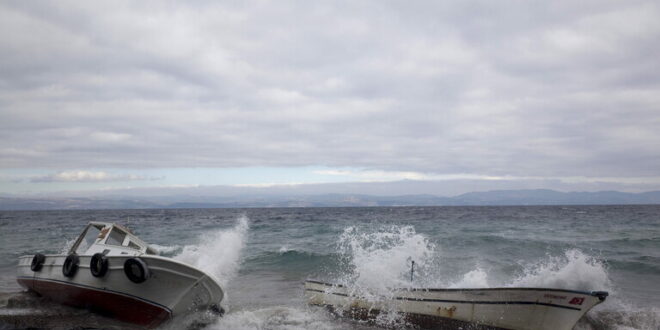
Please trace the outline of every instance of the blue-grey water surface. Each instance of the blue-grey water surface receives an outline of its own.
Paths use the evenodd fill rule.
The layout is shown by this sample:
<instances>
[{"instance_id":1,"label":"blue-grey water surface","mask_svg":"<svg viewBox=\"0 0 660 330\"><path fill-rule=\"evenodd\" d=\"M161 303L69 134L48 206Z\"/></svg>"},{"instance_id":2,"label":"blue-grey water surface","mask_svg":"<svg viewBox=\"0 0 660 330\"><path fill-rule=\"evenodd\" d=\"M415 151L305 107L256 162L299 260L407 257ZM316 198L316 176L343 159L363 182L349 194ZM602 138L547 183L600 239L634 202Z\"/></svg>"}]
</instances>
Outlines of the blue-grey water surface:
<instances>
[{"instance_id":1,"label":"blue-grey water surface","mask_svg":"<svg viewBox=\"0 0 660 330\"><path fill-rule=\"evenodd\" d=\"M160 250L162 254L193 264L217 276L228 295L223 304L229 313L210 325L209 329L332 329L372 327L333 317L322 310L306 306L303 297L302 282L307 278L318 278L330 281L359 283L376 286L407 285L409 262L414 259L420 268L412 286L470 287L539 286L581 290L607 290L611 296L577 324L580 329L656 329L660 323L660 206L585 206L326 208L216 209L116 210L64 211L0 211L0 292L20 291L15 281L15 267L19 256L37 252L54 253L63 251L88 221L109 221L127 225L140 237Z\"/></svg>"}]
</instances>

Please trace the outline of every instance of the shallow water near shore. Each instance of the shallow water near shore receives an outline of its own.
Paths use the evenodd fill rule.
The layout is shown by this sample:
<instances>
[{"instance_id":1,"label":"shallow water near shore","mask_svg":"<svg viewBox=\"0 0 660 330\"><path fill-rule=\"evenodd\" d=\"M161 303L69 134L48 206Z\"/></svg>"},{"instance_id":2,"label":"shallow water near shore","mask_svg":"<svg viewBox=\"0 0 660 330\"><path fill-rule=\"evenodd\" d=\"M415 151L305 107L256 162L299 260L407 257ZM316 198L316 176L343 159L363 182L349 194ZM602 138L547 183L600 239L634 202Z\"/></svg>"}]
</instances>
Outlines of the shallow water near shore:
<instances>
[{"instance_id":1,"label":"shallow water near shore","mask_svg":"<svg viewBox=\"0 0 660 330\"><path fill-rule=\"evenodd\" d=\"M656 329L660 327L660 206L530 206L526 207L421 207L230 209L109 210L93 211L30 211L0 212L0 294L10 295L22 291L15 281L15 268L19 255L62 252L73 241L88 221L109 221L127 225L142 239L152 244L164 255L184 261L202 269L216 277L227 294L222 304L228 313L221 318L200 313L178 318L162 327L170 329L183 327L219 329L375 329L399 323L385 319L379 324L367 324L337 318L322 309L307 306L303 298L302 282L309 278L354 285L376 292L384 292L393 287L439 287L468 288L517 286L610 291L610 297L580 321L575 329ZM104 327L103 318L93 317L83 321L87 327ZM45 312L53 307L46 303L28 306L33 313ZM0 316L16 313L16 309L0 302ZM415 261L415 274L410 280L411 261Z\"/></svg>"}]
</instances>

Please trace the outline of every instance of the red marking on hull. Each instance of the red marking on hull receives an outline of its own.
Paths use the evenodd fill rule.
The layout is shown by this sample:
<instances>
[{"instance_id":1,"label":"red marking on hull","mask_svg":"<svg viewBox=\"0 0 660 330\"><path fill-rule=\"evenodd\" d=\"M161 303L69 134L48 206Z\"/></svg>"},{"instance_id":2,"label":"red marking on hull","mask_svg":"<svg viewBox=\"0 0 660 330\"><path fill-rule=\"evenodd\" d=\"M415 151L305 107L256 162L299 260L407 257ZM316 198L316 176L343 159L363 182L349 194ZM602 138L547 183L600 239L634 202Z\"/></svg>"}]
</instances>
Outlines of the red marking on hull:
<instances>
[{"instance_id":1,"label":"red marking on hull","mask_svg":"<svg viewBox=\"0 0 660 330\"><path fill-rule=\"evenodd\" d=\"M19 278L17 280L22 286L33 290L40 294L60 303L68 305L102 311L119 320L150 328L154 328L170 318L171 314L169 310L163 307L158 306L136 298L119 294L114 292L82 287L59 282L36 279L29 279Z\"/></svg>"}]
</instances>

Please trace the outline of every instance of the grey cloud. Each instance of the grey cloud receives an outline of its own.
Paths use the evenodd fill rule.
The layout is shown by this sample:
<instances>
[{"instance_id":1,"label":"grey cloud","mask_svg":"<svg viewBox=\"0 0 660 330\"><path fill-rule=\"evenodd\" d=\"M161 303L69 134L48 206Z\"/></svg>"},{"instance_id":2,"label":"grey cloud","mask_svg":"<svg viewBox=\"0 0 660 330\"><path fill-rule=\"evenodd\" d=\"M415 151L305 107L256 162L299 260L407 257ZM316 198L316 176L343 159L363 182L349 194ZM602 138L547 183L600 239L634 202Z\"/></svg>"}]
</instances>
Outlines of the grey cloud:
<instances>
[{"instance_id":1,"label":"grey cloud","mask_svg":"<svg viewBox=\"0 0 660 330\"><path fill-rule=\"evenodd\" d=\"M0 56L0 156L2 167L107 168L286 166L327 165L443 173L469 173L523 176L657 176L660 162L659 68L657 64L660 9L653 1L524 3L479 1L403 4L394 2L318 3L301 1L222 4L204 1L184 4L138 3L52 3L6 2L0 5L0 45L4 51Z\"/></svg>"},{"instance_id":2,"label":"grey cloud","mask_svg":"<svg viewBox=\"0 0 660 330\"><path fill-rule=\"evenodd\" d=\"M68 171L64 172L60 172L42 176L36 176L29 179L30 182L35 183L62 182L102 182L125 181L136 181L155 180L159 180L163 178L159 178L132 174L118 174L101 171L91 172L93 171Z\"/></svg>"}]
</instances>

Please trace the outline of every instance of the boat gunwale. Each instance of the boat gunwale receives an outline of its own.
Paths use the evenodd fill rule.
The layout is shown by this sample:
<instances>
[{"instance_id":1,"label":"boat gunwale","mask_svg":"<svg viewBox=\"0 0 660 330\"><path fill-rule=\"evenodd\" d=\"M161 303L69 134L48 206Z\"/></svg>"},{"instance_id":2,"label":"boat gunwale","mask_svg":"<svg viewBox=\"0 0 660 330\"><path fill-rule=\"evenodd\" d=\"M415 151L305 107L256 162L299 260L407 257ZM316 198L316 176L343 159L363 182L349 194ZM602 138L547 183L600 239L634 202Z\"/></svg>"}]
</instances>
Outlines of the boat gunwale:
<instances>
[{"instance_id":1,"label":"boat gunwale","mask_svg":"<svg viewBox=\"0 0 660 330\"><path fill-rule=\"evenodd\" d=\"M427 298L405 297L392 297L393 300L403 301L422 302L447 303L489 305L536 305L560 308L577 311L582 311L582 308L567 306L558 304L538 302L539 301L495 301L473 300L455 300L441 299ZM310 289L306 289L306 291L322 293L323 294L330 294L350 298L360 298L362 297L334 292L325 292L320 290Z\"/></svg>"},{"instance_id":2,"label":"boat gunwale","mask_svg":"<svg viewBox=\"0 0 660 330\"><path fill-rule=\"evenodd\" d=\"M600 296L603 293L608 293L605 291L587 291L563 289L544 288L526 287L496 287L494 288L392 288L391 291L405 291L414 292L418 291L425 292L448 292L481 291L545 291L562 292L580 294L588 295L596 297L602 300ZM314 280L308 279L304 281L307 282L323 285L330 287L337 287L348 288L347 286L340 284L335 284Z\"/></svg>"},{"instance_id":3,"label":"boat gunwale","mask_svg":"<svg viewBox=\"0 0 660 330\"><path fill-rule=\"evenodd\" d=\"M201 273L217 282L216 278L210 274L205 271L186 262L181 261L167 257L157 255L153 254L148 254L144 254L134 255L125 254L117 255L109 255L105 257L109 259L114 258L129 258L152 259L160 260L170 262L175 264L193 269ZM68 255L59 253L55 254L44 254L44 257L62 257L66 258ZM30 259L34 257L34 254L25 254L17 258L20 259ZM78 257L91 257L94 255L84 254L79 254ZM79 267L88 268L81 264ZM26 267L30 267L27 264ZM18 266L21 267L20 263Z\"/></svg>"},{"instance_id":4,"label":"boat gunwale","mask_svg":"<svg viewBox=\"0 0 660 330\"><path fill-rule=\"evenodd\" d=\"M219 288L224 297L224 291L220 285L218 279L214 276L199 268L184 262L176 260L171 258L158 255L144 254L139 255L113 255L105 256L110 259L113 258L128 258L155 259L163 261L169 262L180 265L199 272L204 276L208 278L216 284L217 288ZM60 254L46 254L45 257L62 257L66 258L68 255ZM23 258L33 258L35 255L23 255L18 258L19 260ZM156 267L162 270L173 272L171 270L161 267ZM80 268L89 268L89 266L83 265L79 265ZM93 255L78 255L81 257L90 257ZM24 265L24 267L29 267L29 265ZM19 263L18 267L22 267ZM179 273L178 271L173 273Z\"/></svg>"},{"instance_id":5,"label":"boat gunwale","mask_svg":"<svg viewBox=\"0 0 660 330\"><path fill-rule=\"evenodd\" d=\"M107 258L136 258L149 259L149 258L172 262L180 265L195 269L207 275L209 275L206 272L196 267L185 262L181 261L168 257L158 255L146 254L131 255L127 254L121 255L106 255ZM67 257L67 254L44 254L45 257ZM23 255L18 257L19 259L24 258L33 258L34 254L32 255ZM94 255L84 254L78 254L79 257L91 257Z\"/></svg>"}]
</instances>

